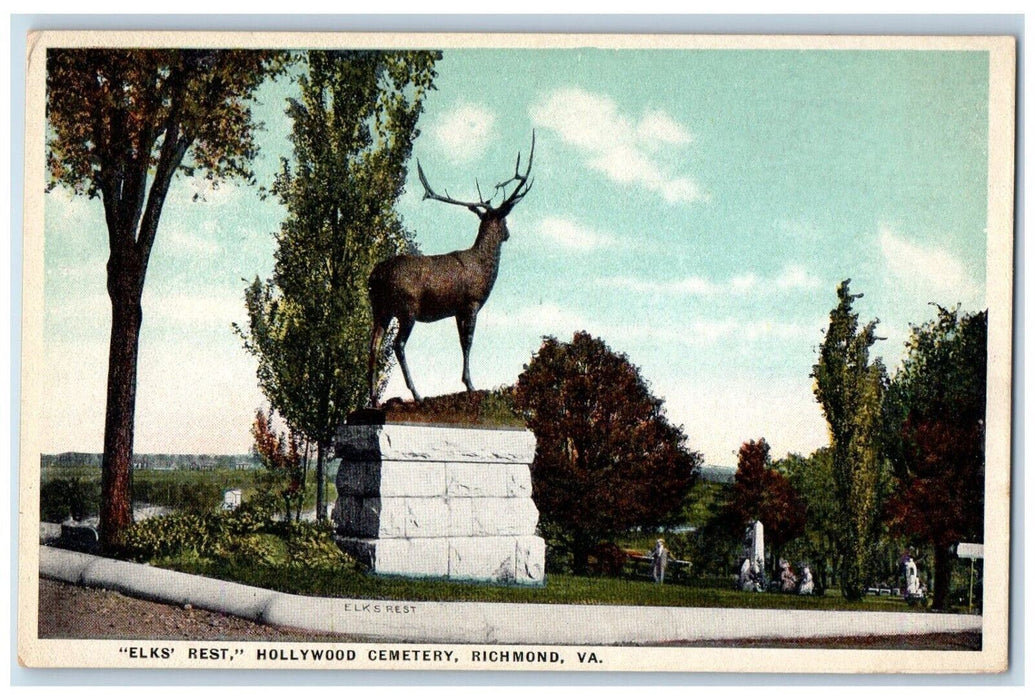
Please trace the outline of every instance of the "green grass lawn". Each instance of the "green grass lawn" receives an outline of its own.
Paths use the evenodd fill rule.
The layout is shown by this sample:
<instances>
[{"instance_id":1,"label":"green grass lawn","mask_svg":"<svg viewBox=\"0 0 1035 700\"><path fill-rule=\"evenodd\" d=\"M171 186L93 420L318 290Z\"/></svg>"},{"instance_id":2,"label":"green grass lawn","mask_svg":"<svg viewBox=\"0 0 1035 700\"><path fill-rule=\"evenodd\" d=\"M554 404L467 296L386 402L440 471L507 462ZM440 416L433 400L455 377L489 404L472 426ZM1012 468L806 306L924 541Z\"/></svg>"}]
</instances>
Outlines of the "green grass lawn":
<instances>
[{"instance_id":1,"label":"green grass lawn","mask_svg":"<svg viewBox=\"0 0 1035 700\"><path fill-rule=\"evenodd\" d=\"M914 611L900 599L869 597L857 602L849 602L832 590L824 596L807 597L770 593L750 594L731 589L675 584L660 585L647 581L565 575L550 575L542 587L453 582L431 579L416 579L371 575L349 566L299 569L286 566L256 564L244 565L223 561L154 561L158 565L182 571L274 590L305 595L386 600L497 602L564 604L804 609L829 610Z\"/></svg>"}]
</instances>

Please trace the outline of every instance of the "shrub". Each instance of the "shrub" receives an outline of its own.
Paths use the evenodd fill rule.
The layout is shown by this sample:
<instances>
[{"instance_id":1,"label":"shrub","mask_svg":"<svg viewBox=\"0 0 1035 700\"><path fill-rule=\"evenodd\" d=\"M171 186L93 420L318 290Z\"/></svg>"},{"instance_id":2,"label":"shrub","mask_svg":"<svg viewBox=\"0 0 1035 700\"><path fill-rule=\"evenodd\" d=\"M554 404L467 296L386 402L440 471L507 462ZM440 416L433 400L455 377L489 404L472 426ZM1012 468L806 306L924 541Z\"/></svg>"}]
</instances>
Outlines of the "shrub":
<instances>
[{"instance_id":1,"label":"shrub","mask_svg":"<svg viewBox=\"0 0 1035 700\"><path fill-rule=\"evenodd\" d=\"M257 474L255 498L261 502L264 508L283 509L284 519L289 520L293 517L298 520L305 493L307 471L300 436L293 431L277 433L273 425L273 409L265 413L258 409L251 429L254 440L253 448L263 467Z\"/></svg>"},{"instance_id":2,"label":"shrub","mask_svg":"<svg viewBox=\"0 0 1035 700\"><path fill-rule=\"evenodd\" d=\"M178 513L137 523L128 530L125 555L136 560L149 561L176 559L194 561L246 562L250 564L271 565L286 564L292 568L307 569L325 569L353 565L354 561L342 552L334 540L332 528L326 523L300 522L273 522L270 511L252 502L247 502L235 511L206 514Z\"/></svg>"},{"instance_id":3,"label":"shrub","mask_svg":"<svg viewBox=\"0 0 1035 700\"><path fill-rule=\"evenodd\" d=\"M76 520L82 520L99 512L100 502L100 486L99 482L75 478L68 479L60 478L42 484L40 495L40 520L46 522L62 522L70 517Z\"/></svg>"},{"instance_id":4,"label":"shrub","mask_svg":"<svg viewBox=\"0 0 1035 700\"><path fill-rule=\"evenodd\" d=\"M623 568L628 560L628 556L623 549L613 542L601 542L590 552L589 567L589 573L614 577L621 575Z\"/></svg>"},{"instance_id":5,"label":"shrub","mask_svg":"<svg viewBox=\"0 0 1035 700\"><path fill-rule=\"evenodd\" d=\"M286 541L289 565L304 568L330 568L354 564L354 560L343 552L334 540L332 527L326 522L304 522L292 522L288 525Z\"/></svg>"},{"instance_id":6,"label":"shrub","mask_svg":"<svg viewBox=\"0 0 1035 700\"><path fill-rule=\"evenodd\" d=\"M166 516L153 518L133 524L127 531L124 544L127 554L132 558L146 560L158 557L171 557L190 552L201 557L209 556L213 552L214 523L210 522L215 516L204 516L191 513L176 513Z\"/></svg>"},{"instance_id":7,"label":"shrub","mask_svg":"<svg viewBox=\"0 0 1035 700\"><path fill-rule=\"evenodd\" d=\"M249 544L246 539L263 531L270 522L269 513L247 502L235 511L201 514L181 512L136 523L128 530L126 540L126 551L132 558L149 559L156 557L173 557L186 553L192 553L202 558L221 557L240 552L253 551L261 554L259 545Z\"/></svg>"}]
</instances>

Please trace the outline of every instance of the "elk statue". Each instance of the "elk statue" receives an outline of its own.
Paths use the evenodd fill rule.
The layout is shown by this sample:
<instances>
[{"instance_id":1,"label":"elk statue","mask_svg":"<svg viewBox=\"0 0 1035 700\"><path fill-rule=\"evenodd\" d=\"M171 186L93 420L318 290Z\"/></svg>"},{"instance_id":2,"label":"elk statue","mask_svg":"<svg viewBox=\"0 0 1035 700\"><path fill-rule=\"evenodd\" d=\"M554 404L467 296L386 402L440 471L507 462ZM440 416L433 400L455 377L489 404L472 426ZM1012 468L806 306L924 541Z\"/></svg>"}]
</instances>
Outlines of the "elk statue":
<instances>
[{"instance_id":1,"label":"elk statue","mask_svg":"<svg viewBox=\"0 0 1035 700\"><path fill-rule=\"evenodd\" d=\"M535 132L525 171L521 173L521 153L517 157L514 176L496 185L489 199L483 199L476 180L479 201L462 201L434 193L418 160L418 174L424 189L424 198L465 207L478 216L480 222L476 239L470 248L439 255L398 255L376 265L367 281L373 321L368 366L370 406L377 407L376 383L377 359L382 339L392 319L398 319L398 328L393 347L407 386L415 401L421 400L412 380L405 357L405 345L416 322L432 322L452 317L456 320L463 357L463 382L469 392L475 390L470 377L469 358L478 313L489 296L498 274L502 243L509 238L506 217L531 189L530 175L535 145ZM500 193L503 198L499 206L492 206L492 198Z\"/></svg>"}]
</instances>

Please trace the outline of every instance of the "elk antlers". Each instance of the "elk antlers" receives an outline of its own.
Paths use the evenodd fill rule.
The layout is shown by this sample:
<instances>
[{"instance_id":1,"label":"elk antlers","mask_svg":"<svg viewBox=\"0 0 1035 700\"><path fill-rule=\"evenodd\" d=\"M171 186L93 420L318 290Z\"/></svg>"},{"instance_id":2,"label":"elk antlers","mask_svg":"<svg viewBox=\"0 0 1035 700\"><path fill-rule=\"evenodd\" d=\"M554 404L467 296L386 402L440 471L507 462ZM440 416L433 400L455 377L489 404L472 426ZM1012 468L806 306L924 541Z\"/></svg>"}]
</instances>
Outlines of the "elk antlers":
<instances>
[{"instance_id":1,"label":"elk antlers","mask_svg":"<svg viewBox=\"0 0 1035 700\"><path fill-rule=\"evenodd\" d=\"M518 202L525 197L533 185L534 179L529 180L534 155L535 141L535 133L533 129L530 152L525 172L522 174L520 168L522 153L518 152L514 175L510 178L495 185L494 194L487 199L482 198L480 187L476 179L476 187L479 197L478 202L458 200L450 196L447 191L442 195L437 194L431 187L422 168L418 159L417 163L419 180L424 188L424 199L431 199L450 204L462 206L473 212L481 218L489 214L496 214L504 218ZM494 207L490 204L494 195L502 190L504 198L498 207ZM505 188L516 181L517 185L508 196Z\"/></svg>"}]
</instances>

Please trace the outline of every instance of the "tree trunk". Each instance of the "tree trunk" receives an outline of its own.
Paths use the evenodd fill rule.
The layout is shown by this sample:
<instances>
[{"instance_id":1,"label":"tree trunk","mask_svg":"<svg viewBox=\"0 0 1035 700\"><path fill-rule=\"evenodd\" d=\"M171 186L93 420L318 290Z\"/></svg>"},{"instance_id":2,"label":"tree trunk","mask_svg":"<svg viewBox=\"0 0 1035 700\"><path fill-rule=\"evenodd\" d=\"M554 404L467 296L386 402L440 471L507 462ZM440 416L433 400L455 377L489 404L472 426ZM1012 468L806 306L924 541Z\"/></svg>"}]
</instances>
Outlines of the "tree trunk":
<instances>
[{"instance_id":1,"label":"tree trunk","mask_svg":"<svg viewBox=\"0 0 1035 700\"><path fill-rule=\"evenodd\" d=\"M113 252L108 265L108 289L112 307L112 323L110 339L104 443L102 462L102 491L100 521L100 541L103 551L111 551L122 543L126 529L132 522L131 478L139 339L142 317L141 303L142 281L138 266L118 260Z\"/></svg>"},{"instance_id":2,"label":"tree trunk","mask_svg":"<svg viewBox=\"0 0 1035 700\"><path fill-rule=\"evenodd\" d=\"M584 576L588 574L588 562L590 547L588 542L577 540L572 544L572 570L574 575Z\"/></svg>"},{"instance_id":3,"label":"tree trunk","mask_svg":"<svg viewBox=\"0 0 1035 700\"><path fill-rule=\"evenodd\" d=\"M862 565L855 551L859 544L852 543L842 558L840 582L842 594L846 599L854 601L862 599L864 593Z\"/></svg>"},{"instance_id":4,"label":"tree trunk","mask_svg":"<svg viewBox=\"0 0 1035 700\"><path fill-rule=\"evenodd\" d=\"M950 547L935 545L934 550L934 575L933 608L939 610L945 610L948 606L951 581L952 566L954 557Z\"/></svg>"},{"instance_id":5,"label":"tree trunk","mask_svg":"<svg viewBox=\"0 0 1035 700\"><path fill-rule=\"evenodd\" d=\"M301 511L305 498L306 487L307 483L308 469L310 457L310 442L306 438L302 459L302 473L301 484L299 494L296 498L295 507L295 522L299 522L301 518Z\"/></svg>"},{"instance_id":6,"label":"tree trunk","mask_svg":"<svg viewBox=\"0 0 1035 700\"><path fill-rule=\"evenodd\" d=\"M316 517L317 521L322 521L327 519L325 503L325 480L324 467L326 447L322 442L318 442L317 447L317 458L315 474L316 482Z\"/></svg>"}]
</instances>

